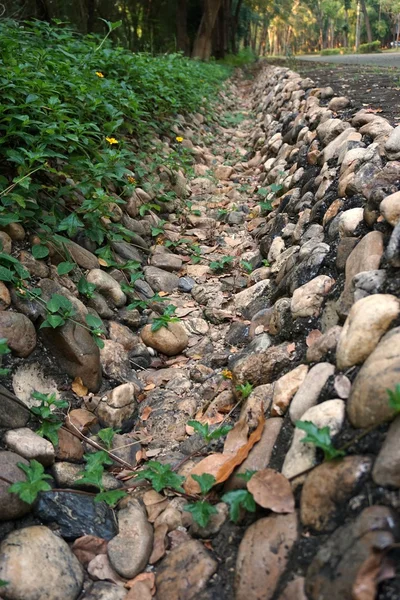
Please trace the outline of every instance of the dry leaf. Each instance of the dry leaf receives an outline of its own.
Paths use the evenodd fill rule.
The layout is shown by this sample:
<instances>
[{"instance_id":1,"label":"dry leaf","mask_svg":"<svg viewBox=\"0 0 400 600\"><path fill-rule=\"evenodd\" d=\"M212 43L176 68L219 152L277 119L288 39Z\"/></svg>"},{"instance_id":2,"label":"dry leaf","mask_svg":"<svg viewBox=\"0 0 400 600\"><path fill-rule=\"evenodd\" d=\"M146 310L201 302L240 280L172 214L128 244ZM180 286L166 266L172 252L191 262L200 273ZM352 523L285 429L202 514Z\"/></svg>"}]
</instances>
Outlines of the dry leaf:
<instances>
[{"instance_id":1,"label":"dry leaf","mask_svg":"<svg viewBox=\"0 0 400 600\"><path fill-rule=\"evenodd\" d=\"M168 504L168 499L163 496L154 490L148 490L143 496L143 501L145 505L148 517L148 522L153 523L160 514L167 508Z\"/></svg>"},{"instance_id":2,"label":"dry leaf","mask_svg":"<svg viewBox=\"0 0 400 600\"><path fill-rule=\"evenodd\" d=\"M76 395L80 397L85 397L88 393L88 389L87 387L83 385L83 382L81 377L76 377L72 383L71 388Z\"/></svg>"},{"instance_id":3,"label":"dry leaf","mask_svg":"<svg viewBox=\"0 0 400 600\"><path fill-rule=\"evenodd\" d=\"M148 407L145 407L141 415L141 419L142 421L146 421L149 417L153 410L150 406L146 406ZM156 386L153 384L149 384L152 385L153 385L154 388Z\"/></svg>"},{"instance_id":4,"label":"dry leaf","mask_svg":"<svg viewBox=\"0 0 400 600\"><path fill-rule=\"evenodd\" d=\"M75 540L72 546L72 551L78 559L81 564L85 567L99 554L106 554L107 548L107 541L101 538L91 535L85 535Z\"/></svg>"},{"instance_id":5,"label":"dry leaf","mask_svg":"<svg viewBox=\"0 0 400 600\"><path fill-rule=\"evenodd\" d=\"M280 473L272 469L268 468L259 471L253 475L247 483L247 489L253 495L254 499L258 505L271 510L276 513L290 513L294 512L295 506L295 502L291 486L288 480Z\"/></svg>"},{"instance_id":6,"label":"dry leaf","mask_svg":"<svg viewBox=\"0 0 400 600\"><path fill-rule=\"evenodd\" d=\"M150 383L144 387L143 390L145 391L149 391L153 390L156 386L154 383Z\"/></svg>"},{"instance_id":7,"label":"dry leaf","mask_svg":"<svg viewBox=\"0 0 400 600\"><path fill-rule=\"evenodd\" d=\"M98 258L98 261L99 265L106 267L110 266L106 263L108 262L103 259L102 258Z\"/></svg>"},{"instance_id":8,"label":"dry leaf","mask_svg":"<svg viewBox=\"0 0 400 600\"><path fill-rule=\"evenodd\" d=\"M375 600L377 593L377 585L384 579L393 578L395 574L392 562L387 558L385 550L372 549L371 554L365 559L358 571L352 590L352 600Z\"/></svg>"},{"instance_id":9,"label":"dry leaf","mask_svg":"<svg viewBox=\"0 0 400 600\"><path fill-rule=\"evenodd\" d=\"M110 581L119 585L124 585L125 582L113 569L106 554L101 554L96 556L93 560L91 560L87 567L87 570L92 579L104 581L105 580Z\"/></svg>"},{"instance_id":10,"label":"dry leaf","mask_svg":"<svg viewBox=\"0 0 400 600\"><path fill-rule=\"evenodd\" d=\"M224 445L223 453L225 454L232 453L236 452L240 447L247 443L249 427L245 420L237 422L235 426L228 433Z\"/></svg>"},{"instance_id":11,"label":"dry leaf","mask_svg":"<svg viewBox=\"0 0 400 600\"><path fill-rule=\"evenodd\" d=\"M158 293L160 297L165 297L169 295L169 293L165 291L162 291L158 292Z\"/></svg>"},{"instance_id":12,"label":"dry leaf","mask_svg":"<svg viewBox=\"0 0 400 600\"><path fill-rule=\"evenodd\" d=\"M217 479L217 474L220 468L226 461L230 459L231 455L225 455L221 453L215 453L206 457L197 464L192 470L188 476L183 486L187 494L196 494L200 493L200 486L190 475L200 475L207 473L212 475Z\"/></svg>"},{"instance_id":13,"label":"dry leaf","mask_svg":"<svg viewBox=\"0 0 400 600\"><path fill-rule=\"evenodd\" d=\"M167 544L166 536L168 532L168 523L161 523L155 527L154 534L153 548L149 560L148 559L149 564L154 564L164 556L166 552L166 548Z\"/></svg>"},{"instance_id":14,"label":"dry leaf","mask_svg":"<svg viewBox=\"0 0 400 600\"><path fill-rule=\"evenodd\" d=\"M309 347L313 345L322 335L321 331L317 330L311 330L306 339L306 343L307 347Z\"/></svg>"}]
</instances>

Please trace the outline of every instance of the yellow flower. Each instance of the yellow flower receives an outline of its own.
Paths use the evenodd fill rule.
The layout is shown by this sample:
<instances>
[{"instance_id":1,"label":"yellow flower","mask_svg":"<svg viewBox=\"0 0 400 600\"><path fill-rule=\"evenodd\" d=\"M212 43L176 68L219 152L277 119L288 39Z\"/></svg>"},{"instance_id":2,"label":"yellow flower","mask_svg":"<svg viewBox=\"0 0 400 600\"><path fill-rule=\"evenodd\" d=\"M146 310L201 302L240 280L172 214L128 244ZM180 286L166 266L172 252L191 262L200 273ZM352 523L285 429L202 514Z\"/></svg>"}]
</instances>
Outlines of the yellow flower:
<instances>
[{"instance_id":1,"label":"yellow flower","mask_svg":"<svg viewBox=\"0 0 400 600\"><path fill-rule=\"evenodd\" d=\"M104 76L102 72L96 71L95 74L100 78L104 78Z\"/></svg>"},{"instance_id":2,"label":"yellow flower","mask_svg":"<svg viewBox=\"0 0 400 600\"><path fill-rule=\"evenodd\" d=\"M129 183L134 184L136 184L136 180L135 177L131 176L126 177L128 178Z\"/></svg>"},{"instance_id":3,"label":"yellow flower","mask_svg":"<svg viewBox=\"0 0 400 600\"><path fill-rule=\"evenodd\" d=\"M184 142L183 141L183 137L178 136L177 138L176 136L176 141L180 143Z\"/></svg>"},{"instance_id":4,"label":"yellow flower","mask_svg":"<svg viewBox=\"0 0 400 600\"><path fill-rule=\"evenodd\" d=\"M223 379L232 379L233 377L233 375L231 371L227 369L226 369L221 372Z\"/></svg>"},{"instance_id":5,"label":"yellow flower","mask_svg":"<svg viewBox=\"0 0 400 600\"><path fill-rule=\"evenodd\" d=\"M106 137L106 141L111 145L120 143L117 141L119 140L117 140L113 137Z\"/></svg>"}]
</instances>

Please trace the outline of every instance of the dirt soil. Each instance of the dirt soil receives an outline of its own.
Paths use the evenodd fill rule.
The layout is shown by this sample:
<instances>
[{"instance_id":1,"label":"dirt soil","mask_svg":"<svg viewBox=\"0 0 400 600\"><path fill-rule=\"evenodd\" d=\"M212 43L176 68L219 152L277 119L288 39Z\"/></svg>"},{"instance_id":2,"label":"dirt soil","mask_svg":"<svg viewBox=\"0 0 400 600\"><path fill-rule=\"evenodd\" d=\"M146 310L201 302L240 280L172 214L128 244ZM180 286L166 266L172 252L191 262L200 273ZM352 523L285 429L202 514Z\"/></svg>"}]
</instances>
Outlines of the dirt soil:
<instances>
[{"instance_id":1,"label":"dirt soil","mask_svg":"<svg viewBox=\"0 0 400 600\"><path fill-rule=\"evenodd\" d=\"M353 102L353 109L369 108L379 110L379 114L390 121L393 126L399 125L400 121L400 69L393 67L324 63L311 62L292 59L287 61L283 59L268 59L267 63L288 67L304 76L312 79L318 87L332 87L336 95L349 97Z\"/></svg>"}]
</instances>

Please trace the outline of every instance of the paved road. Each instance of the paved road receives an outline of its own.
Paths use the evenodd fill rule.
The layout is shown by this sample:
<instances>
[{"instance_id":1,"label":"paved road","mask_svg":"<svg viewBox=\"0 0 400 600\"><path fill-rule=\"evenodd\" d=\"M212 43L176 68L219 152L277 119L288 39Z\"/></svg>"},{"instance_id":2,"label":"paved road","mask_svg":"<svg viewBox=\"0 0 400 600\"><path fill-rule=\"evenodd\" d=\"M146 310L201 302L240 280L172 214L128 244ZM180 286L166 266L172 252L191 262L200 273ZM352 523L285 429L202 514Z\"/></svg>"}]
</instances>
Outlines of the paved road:
<instances>
[{"instance_id":1,"label":"paved road","mask_svg":"<svg viewBox=\"0 0 400 600\"><path fill-rule=\"evenodd\" d=\"M311 55L303 56L297 56L296 58L300 60L345 64L353 64L376 65L388 67L396 67L400 68L400 48L399 51L395 53L367 54L354 54L344 55L322 56L309 56Z\"/></svg>"}]
</instances>

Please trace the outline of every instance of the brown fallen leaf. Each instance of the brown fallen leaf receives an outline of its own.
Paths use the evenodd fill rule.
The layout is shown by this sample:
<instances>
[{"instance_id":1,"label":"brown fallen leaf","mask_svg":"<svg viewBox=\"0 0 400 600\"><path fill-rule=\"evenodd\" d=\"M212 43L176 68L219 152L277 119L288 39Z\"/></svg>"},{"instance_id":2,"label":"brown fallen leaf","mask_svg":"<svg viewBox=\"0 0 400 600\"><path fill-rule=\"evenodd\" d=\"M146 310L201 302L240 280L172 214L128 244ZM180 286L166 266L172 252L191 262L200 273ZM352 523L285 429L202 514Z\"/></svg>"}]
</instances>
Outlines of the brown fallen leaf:
<instances>
[{"instance_id":1,"label":"brown fallen leaf","mask_svg":"<svg viewBox=\"0 0 400 600\"><path fill-rule=\"evenodd\" d=\"M146 406L143 411L141 415L141 419L142 421L146 421L149 417L151 413L153 410L150 406ZM153 386L154 387L150 389L152 389L156 386L153 384L149 384Z\"/></svg>"},{"instance_id":2,"label":"brown fallen leaf","mask_svg":"<svg viewBox=\"0 0 400 600\"><path fill-rule=\"evenodd\" d=\"M384 579L394 578L395 574L393 563L387 558L385 550L372 549L371 553L364 561L359 569L352 588L352 600L375 600L377 593L377 585Z\"/></svg>"},{"instance_id":3,"label":"brown fallen leaf","mask_svg":"<svg viewBox=\"0 0 400 600\"><path fill-rule=\"evenodd\" d=\"M106 263L108 262L103 259L102 258L98 258L98 261L99 265L106 267L110 266Z\"/></svg>"},{"instance_id":4,"label":"brown fallen leaf","mask_svg":"<svg viewBox=\"0 0 400 600\"><path fill-rule=\"evenodd\" d=\"M83 385L83 382L81 377L76 377L72 383L71 386L72 391L79 397L83 397L88 395L88 389L87 387Z\"/></svg>"},{"instance_id":5,"label":"brown fallen leaf","mask_svg":"<svg viewBox=\"0 0 400 600\"><path fill-rule=\"evenodd\" d=\"M161 523L155 527L154 532L154 536L153 547L152 552L148 561L150 564L154 564L164 556L166 552L167 541L166 538L168 531L168 527L167 523Z\"/></svg>"},{"instance_id":6,"label":"brown fallen leaf","mask_svg":"<svg viewBox=\"0 0 400 600\"><path fill-rule=\"evenodd\" d=\"M156 386L154 383L150 383L144 387L143 390L144 391L149 391L153 390Z\"/></svg>"},{"instance_id":7,"label":"brown fallen leaf","mask_svg":"<svg viewBox=\"0 0 400 600\"><path fill-rule=\"evenodd\" d=\"M101 538L91 535L85 535L75 540L72 546L72 551L78 559L81 564L85 567L99 554L106 554L107 545L107 541Z\"/></svg>"},{"instance_id":8,"label":"brown fallen leaf","mask_svg":"<svg viewBox=\"0 0 400 600\"><path fill-rule=\"evenodd\" d=\"M153 592L151 593L155 593L156 588L155 587L155 574L152 572L143 572L145 573L141 573L134 578L126 582L125 586L127 589L131 589L134 585L134 584L139 582L146 583L147 587Z\"/></svg>"},{"instance_id":9,"label":"brown fallen leaf","mask_svg":"<svg viewBox=\"0 0 400 600\"><path fill-rule=\"evenodd\" d=\"M153 523L160 514L167 508L168 504L168 499L163 496L154 490L148 490L143 496L143 501L145 505L148 517L148 522Z\"/></svg>"},{"instance_id":10,"label":"brown fallen leaf","mask_svg":"<svg viewBox=\"0 0 400 600\"><path fill-rule=\"evenodd\" d=\"M271 510L276 513L290 513L294 512L295 506L295 502L291 486L288 480L280 473L272 469L268 468L259 471L253 475L247 483L247 489L253 495L254 499L258 505Z\"/></svg>"},{"instance_id":11,"label":"brown fallen leaf","mask_svg":"<svg viewBox=\"0 0 400 600\"><path fill-rule=\"evenodd\" d=\"M317 339L319 339L322 335L321 331L317 330L311 330L306 339L306 343L307 347L310 347L311 346L315 343Z\"/></svg>"},{"instance_id":12,"label":"brown fallen leaf","mask_svg":"<svg viewBox=\"0 0 400 600\"><path fill-rule=\"evenodd\" d=\"M96 580L105 581L105 580L110 581L119 585L125 585L125 580L120 577L113 569L106 554L98 554L95 558L91 560L87 567L87 570L92 579Z\"/></svg>"},{"instance_id":13,"label":"brown fallen leaf","mask_svg":"<svg viewBox=\"0 0 400 600\"><path fill-rule=\"evenodd\" d=\"M241 447L247 443L248 435L249 428L245 420L237 422L233 428L228 433L224 444L223 453L226 454L230 453L234 453Z\"/></svg>"},{"instance_id":14,"label":"brown fallen leaf","mask_svg":"<svg viewBox=\"0 0 400 600\"><path fill-rule=\"evenodd\" d=\"M187 494L196 494L200 493L200 486L190 475L201 475L205 473L212 475L216 478L218 472L221 466L229 459L231 455L225 455L221 453L215 453L206 457L202 460L192 469L183 485L184 489Z\"/></svg>"}]
</instances>

